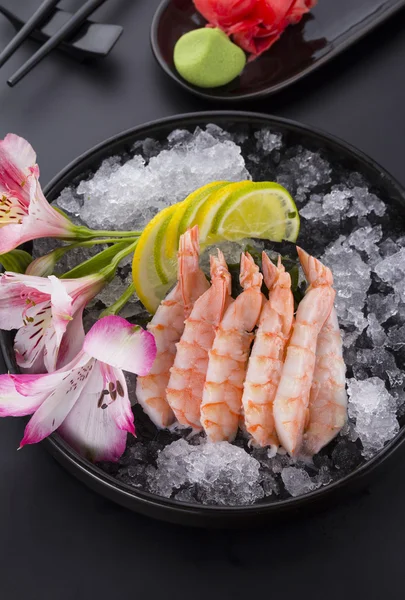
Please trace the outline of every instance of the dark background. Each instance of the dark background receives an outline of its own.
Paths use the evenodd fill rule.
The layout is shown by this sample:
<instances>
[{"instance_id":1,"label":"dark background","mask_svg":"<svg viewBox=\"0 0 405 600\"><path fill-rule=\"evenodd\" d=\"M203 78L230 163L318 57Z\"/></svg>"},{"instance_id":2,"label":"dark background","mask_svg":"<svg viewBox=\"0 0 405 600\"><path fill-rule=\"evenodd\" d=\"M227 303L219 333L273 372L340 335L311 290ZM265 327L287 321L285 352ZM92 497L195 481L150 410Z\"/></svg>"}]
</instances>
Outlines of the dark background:
<instances>
[{"instance_id":1,"label":"dark background","mask_svg":"<svg viewBox=\"0 0 405 600\"><path fill-rule=\"evenodd\" d=\"M321 514L254 531L228 532L187 529L155 522L115 506L92 493L63 470L39 445L15 452L24 429L21 420L0 420L0 598L6 600L67 600L137 598L243 599L261 596L265 598L388 599L402 598L405 567L405 451L362 493ZM6 87L6 80L37 46L28 42L0 71L0 138L10 131L23 135L37 150L43 185L78 154L117 132L150 120L178 113L221 108L191 97L168 80L155 63L149 47L149 25L159 0L113 0L97 13L100 21L122 24L126 30L109 58L92 65L81 64L55 52L14 89ZM276 97L235 107L277 114L320 127L347 140L375 158L405 185L405 15L404 11L307 81ZM0 15L0 48L13 37L13 28ZM76 8L81 2L63 3Z\"/></svg>"}]
</instances>

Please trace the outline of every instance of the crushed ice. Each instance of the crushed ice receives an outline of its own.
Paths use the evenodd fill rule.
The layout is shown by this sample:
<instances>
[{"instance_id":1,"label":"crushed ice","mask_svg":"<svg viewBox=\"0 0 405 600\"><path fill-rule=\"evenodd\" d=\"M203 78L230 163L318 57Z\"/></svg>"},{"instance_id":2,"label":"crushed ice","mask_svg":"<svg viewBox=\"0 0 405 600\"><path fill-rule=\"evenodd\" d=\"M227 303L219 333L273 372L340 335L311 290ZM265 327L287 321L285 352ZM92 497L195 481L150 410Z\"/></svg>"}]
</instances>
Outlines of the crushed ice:
<instances>
[{"instance_id":1,"label":"crushed ice","mask_svg":"<svg viewBox=\"0 0 405 600\"><path fill-rule=\"evenodd\" d=\"M163 207L183 199L199 186L215 180L275 180L286 187L297 201L302 219L301 243L333 270L337 312L343 335L345 361L348 368L349 422L344 432L315 458L312 465L297 463L286 455L269 456L267 451L248 448L246 441L238 438L234 444L204 444L166 436L164 441L144 439L128 446L125 459L114 474L128 484L183 501L210 504L250 504L265 497L271 500L308 493L349 473L380 450L399 430L398 417L405 415L405 374L402 368L405 358L405 237L398 233L398 214L389 214L387 206L361 175L329 161L327 154L287 143L283 135L266 127L249 134L242 127L230 133L215 125L207 125L205 129L172 131L167 140L146 139L135 143L127 155L105 159L97 172L75 186L64 189L55 203L77 223L100 229L140 229ZM116 278L96 298L85 317L86 326L90 327L102 309L112 303L125 291L131 280L130 264L121 264ZM78 248L61 259L56 273L64 272L89 257L94 250ZM226 242L221 247L230 263L238 262L241 249L247 244L258 247L258 241L244 240L239 245ZM136 297L124 309L123 316L143 320L147 315ZM49 252L56 245L48 239L34 242L35 256ZM134 401L135 379L128 378L130 395ZM202 265L208 270L208 251L202 257Z\"/></svg>"},{"instance_id":2,"label":"crushed ice","mask_svg":"<svg viewBox=\"0 0 405 600\"><path fill-rule=\"evenodd\" d=\"M161 146L148 139L140 145L135 143L135 150L142 150L146 155L137 154L122 164L121 156L106 159L95 174L87 180L81 181L76 190L64 189L56 204L63 210L78 217L83 224L96 229L119 229L134 230L141 229L164 207L182 200L193 191L203 185L216 180L238 181L250 178L239 146L218 127L213 126L206 131L198 129L192 134L185 130L174 131L169 137L167 147Z\"/></svg>"},{"instance_id":3,"label":"crushed ice","mask_svg":"<svg viewBox=\"0 0 405 600\"><path fill-rule=\"evenodd\" d=\"M396 414L396 405L395 400L389 393L386 388L383 380L377 377L373 377L363 381L359 381L352 379L348 380L349 403L348 409L350 418L354 421L353 438L358 437L362 444L365 457L372 457L378 450L382 449L385 443L394 437L399 430L399 425Z\"/></svg>"},{"instance_id":4,"label":"crushed ice","mask_svg":"<svg viewBox=\"0 0 405 600\"><path fill-rule=\"evenodd\" d=\"M196 486L199 500L205 504L227 505L250 504L265 496L260 483L259 463L243 449L226 442L221 442L216 444L206 443L194 446L187 443L183 438L165 447L159 455L157 461L157 468L151 477L150 490L169 498L173 492L185 486Z\"/></svg>"}]
</instances>

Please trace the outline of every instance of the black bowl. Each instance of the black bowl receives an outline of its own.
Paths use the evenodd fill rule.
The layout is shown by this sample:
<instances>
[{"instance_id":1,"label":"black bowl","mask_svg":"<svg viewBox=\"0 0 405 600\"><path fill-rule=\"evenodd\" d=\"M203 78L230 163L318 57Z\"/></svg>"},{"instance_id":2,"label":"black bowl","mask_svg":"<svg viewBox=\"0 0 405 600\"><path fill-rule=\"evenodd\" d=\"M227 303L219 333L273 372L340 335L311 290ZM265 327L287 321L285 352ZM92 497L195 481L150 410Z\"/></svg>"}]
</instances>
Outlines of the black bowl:
<instances>
[{"instance_id":1,"label":"black bowl","mask_svg":"<svg viewBox=\"0 0 405 600\"><path fill-rule=\"evenodd\" d=\"M267 520L279 520L284 516L325 507L351 490L357 489L365 485L371 475L387 461L403 444L405 437L405 427L403 424L398 434L373 458L340 480L302 496L273 502L266 500L253 506L227 507L205 506L181 502L161 497L132 487L115 479L79 455L56 433L42 442L55 458L76 477L98 493L119 504L137 512L166 521L188 525L218 527L243 527L260 524ZM391 175L366 155L339 139L309 127L291 121L262 114L232 111L228 112L207 112L171 117L143 125L117 135L89 150L61 171L46 187L45 193L49 201L55 200L64 188L97 169L103 159L115 154L119 154L129 149L135 141L151 137L164 139L172 130L179 128L193 128L211 123L227 128L235 124L252 128L269 126L298 142L324 150L339 163L363 174L378 191L381 197L403 209L405 205L405 191ZM0 345L9 372L17 372L10 335L0 331Z\"/></svg>"},{"instance_id":2,"label":"black bowl","mask_svg":"<svg viewBox=\"0 0 405 600\"><path fill-rule=\"evenodd\" d=\"M192 0L163 0L156 12L151 27L151 44L154 55L161 68L180 86L198 96L206 99L229 102L266 97L281 91L300 80L331 60L405 6L405 0L357 0L353 2L346 0L342 4L333 0L322 0L299 24L287 28L278 42L256 60L247 64L242 74L227 85L216 88L199 88L185 81L178 73L174 65L173 56L175 44L182 35L196 28L204 27L206 22L194 7Z\"/></svg>"}]
</instances>

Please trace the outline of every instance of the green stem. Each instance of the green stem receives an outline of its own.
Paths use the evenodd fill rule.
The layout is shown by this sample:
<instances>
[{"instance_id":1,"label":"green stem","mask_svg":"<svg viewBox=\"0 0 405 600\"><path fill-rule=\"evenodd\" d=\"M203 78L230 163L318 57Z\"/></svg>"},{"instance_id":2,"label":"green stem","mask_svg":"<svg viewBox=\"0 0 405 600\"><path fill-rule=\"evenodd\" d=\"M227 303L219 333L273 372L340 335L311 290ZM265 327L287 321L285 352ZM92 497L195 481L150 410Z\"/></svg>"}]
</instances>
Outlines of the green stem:
<instances>
[{"instance_id":1,"label":"green stem","mask_svg":"<svg viewBox=\"0 0 405 600\"><path fill-rule=\"evenodd\" d=\"M131 283L121 296L117 300L117 301L107 308L100 314L100 318L113 315L117 315L127 303L135 293L135 286Z\"/></svg>"},{"instance_id":2,"label":"green stem","mask_svg":"<svg viewBox=\"0 0 405 600\"><path fill-rule=\"evenodd\" d=\"M134 251L137 245L138 241L137 239L133 243L119 252L111 259L111 263L107 266L100 270L100 274L103 275L108 282L114 278L116 270L120 263L123 259Z\"/></svg>"},{"instance_id":3,"label":"green stem","mask_svg":"<svg viewBox=\"0 0 405 600\"><path fill-rule=\"evenodd\" d=\"M77 233L78 237L77 239L89 240L99 237L126 238L132 238L139 237L143 231L124 231L96 230L92 230L84 226L79 226L75 228L75 232Z\"/></svg>"},{"instance_id":4,"label":"green stem","mask_svg":"<svg viewBox=\"0 0 405 600\"><path fill-rule=\"evenodd\" d=\"M132 239L113 238L103 239L99 239L83 241L73 243L60 249L65 252L78 247L91 247L98 244L114 244L124 242L124 241L130 243L138 240L137 236L133 236Z\"/></svg>"}]
</instances>

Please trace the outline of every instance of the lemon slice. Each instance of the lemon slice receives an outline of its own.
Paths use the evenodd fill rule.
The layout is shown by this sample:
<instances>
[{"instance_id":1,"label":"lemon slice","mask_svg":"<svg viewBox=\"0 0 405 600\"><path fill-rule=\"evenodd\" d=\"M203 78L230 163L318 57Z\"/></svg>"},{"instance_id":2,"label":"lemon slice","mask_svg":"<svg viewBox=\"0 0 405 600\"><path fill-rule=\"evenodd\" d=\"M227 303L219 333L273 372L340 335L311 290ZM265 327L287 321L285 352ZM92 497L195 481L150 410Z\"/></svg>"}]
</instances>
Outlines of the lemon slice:
<instances>
[{"instance_id":1,"label":"lemon slice","mask_svg":"<svg viewBox=\"0 0 405 600\"><path fill-rule=\"evenodd\" d=\"M170 220L166 234L166 252L168 261L176 261L179 241L180 237L186 230L194 225L194 218L199 208L209 197L212 193L229 184L229 182L223 181L214 181L199 188L193 192L180 204ZM175 263L174 268L177 268Z\"/></svg>"},{"instance_id":2,"label":"lemon slice","mask_svg":"<svg viewBox=\"0 0 405 600\"><path fill-rule=\"evenodd\" d=\"M241 182L237 184L231 184L212 194L200 208L195 217L195 222L200 226L200 239L207 245L223 240L235 241L247 237L280 241L284 240L293 241L297 239L300 224L298 210L291 196L285 188L275 182Z\"/></svg>"},{"instance_id":3,"label":"lemon slice","mask_svg":"<svg viewBox=\"0 0 405 600\"><path fill-rule=\"evenodd\" d=\"M159 305L160 301L164 297L172 282L166 275L165 270L162 266L164 259L164 255L161 250L166 246L164 242L168 225L172 216L180 205L182 203L178 203L170 206L159 212L149 223L143 231L139 239L133 258L132 271L133 281L137 295L149 312L154 313Z\"/></svg>"}]
</instances>

